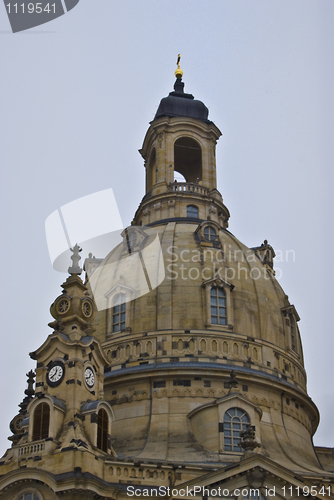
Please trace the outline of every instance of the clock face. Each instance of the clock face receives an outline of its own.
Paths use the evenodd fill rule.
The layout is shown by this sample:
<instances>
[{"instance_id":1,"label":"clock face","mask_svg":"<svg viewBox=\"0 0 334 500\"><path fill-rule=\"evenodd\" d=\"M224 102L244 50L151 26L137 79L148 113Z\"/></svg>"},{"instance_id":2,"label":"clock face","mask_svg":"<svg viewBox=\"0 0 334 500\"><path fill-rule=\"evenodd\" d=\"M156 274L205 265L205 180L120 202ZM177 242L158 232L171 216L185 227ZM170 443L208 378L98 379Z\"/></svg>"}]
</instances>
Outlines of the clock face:
<instances>
[{"instance_id":1,"label":"clock face","mask_svg":"<svg viewBox=\"0 0 334 500\"><path fill-rule=\"evenodd\" d=\"M63 363L57 362L53 364L53 365L49 370L48 374L47 375L47 381L49 385L53 387L59 385L61 382L64 376L65 371Z\"/></svg>"},{"instance_id":2,"label":"clock face","mask_svg":"<svg viewBox=\"0 0 334 500\"><path fill-rule=\"evenodd\" d=\"M23 420L23 417L20 417L15 420L14 425L16 431L20 431L21 429L21 424Z\"/></svg>"},{"instance_id":3,"label":"clock face","mask_svg":"<svg viewBox=\"0 0 334 500\"><path fill-rule=\"evenodd\" d=\"M84 301L82 305L82 311L86 318L90 317L92 314L92 307L89 301Z\"/></svg>"},{"instance_id":4,"label":"clock face","mask_svg":"<svg viewBox=\"0 0 334 500\"><path fill-rule=\"evenodd\" d=\"M85 381L88 387L91 388L94 386L95 380L95 376L93 371L91 367L87 367L85 370Z\"/></svg>"}]
</instances>

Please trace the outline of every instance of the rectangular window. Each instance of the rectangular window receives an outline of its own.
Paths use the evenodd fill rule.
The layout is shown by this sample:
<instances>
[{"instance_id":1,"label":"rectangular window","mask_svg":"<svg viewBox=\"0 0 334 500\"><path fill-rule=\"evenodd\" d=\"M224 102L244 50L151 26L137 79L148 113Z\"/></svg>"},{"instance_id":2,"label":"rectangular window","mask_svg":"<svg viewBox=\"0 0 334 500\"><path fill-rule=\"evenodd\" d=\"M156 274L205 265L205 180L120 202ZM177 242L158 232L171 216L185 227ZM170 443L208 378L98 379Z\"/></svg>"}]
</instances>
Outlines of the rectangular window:
<instances>
[{"instance_id":1,"label":"rectangular window","mask_svg":"<svg viewBox=\"0 0 334 500\"><path fill-rule=\"evenodd\" d=\"M191 381L189 380L174 380L173 382L173 386L191 386Z\"/></svg>"},{"instance_id":2,"label":"rectangular window","mask_svg":"<svg viewBox=\"0 0 334 500\"><path fill-rule=\"evenodd\" d=\"M166 387L166 382L164 381L157 381L153 383L153 388L161 388Z\"/></svg>"},{"instance_id":3,"label":"rectangular window","mask_svg":"<svg viewBox=\"0 0 334 500\"><path fill-rule=\"evenodd\" d=\"M45 403L40 403L35 409L34 413L33 428L33 432L32 441L36 441L48 438L49 433L50 411L49 404Z\"/></svg>"},{"instance_id":4,"label":"rectangular window","mask_svg":"<svg viewBox=\"0 0 334 500\"><path fill-rule=\"evenodd\" d=\"M211 314L211 324L227 325L227 315L226 298L225 291L221 288L213 287L210 292Z\"/></svg>"},{"instance_id":5,"label":"rectangular window","mask_svg":"<svg viewBox=\"0 0 334 500\"><path fill-rule=\"evenodd\" d=\"M116 332L125 330L126 310L126 302L125 304L126 297L124 293L121 293L116 295L113 302L114 304L112 314L112 328L113 332Z\"/></svg>"}]
</instances>

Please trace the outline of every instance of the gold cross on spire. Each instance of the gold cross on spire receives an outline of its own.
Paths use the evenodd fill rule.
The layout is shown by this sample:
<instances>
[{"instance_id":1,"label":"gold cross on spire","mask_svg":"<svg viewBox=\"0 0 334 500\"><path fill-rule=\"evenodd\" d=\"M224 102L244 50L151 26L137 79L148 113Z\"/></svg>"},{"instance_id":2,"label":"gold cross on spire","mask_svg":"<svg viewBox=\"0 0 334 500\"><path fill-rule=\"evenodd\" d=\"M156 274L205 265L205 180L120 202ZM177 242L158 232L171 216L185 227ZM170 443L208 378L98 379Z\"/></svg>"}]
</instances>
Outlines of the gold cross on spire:
<instances>
[{"instance_id":1,"label":"gold cross on spire","mask_svg":"<svg viewBox=\"0 0 334 500\"><path fill-rule=\"evenodd\" d=\"M180 64L181 54L178 54L177 63L176 62L177 66L177 70L176 68L175 74L176 78L182 78L183 74L183 72L181 68L180 69Z\"/></svg>"}]
</instances>

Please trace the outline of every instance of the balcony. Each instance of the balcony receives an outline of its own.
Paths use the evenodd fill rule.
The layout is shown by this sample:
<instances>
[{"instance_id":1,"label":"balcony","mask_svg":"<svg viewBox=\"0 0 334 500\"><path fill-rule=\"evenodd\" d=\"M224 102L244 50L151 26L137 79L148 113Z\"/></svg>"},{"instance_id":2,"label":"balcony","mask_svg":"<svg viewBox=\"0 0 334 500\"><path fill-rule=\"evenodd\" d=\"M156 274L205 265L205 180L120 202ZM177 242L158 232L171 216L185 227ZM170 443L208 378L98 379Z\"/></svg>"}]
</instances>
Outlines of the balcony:
<instances>
[{"instance_id":1,"label":"balcony","mask_svg":"<svg viewBox=\"0 0 334 500\"><path fill-rule=\"evenodd\" d=\"M18 459L22 460L47 454L51 452L55 447L57 443L52 438L48 438L45 440L36 441L18 445L13 447L14 451L14 456Z\"/></svg>"},{"instance_id":2,"label":"balcony","mask_svg":"<svg viewBox=\"0 0 334 500\"><path fill-rule=\"evenodd\" d=\"M201 185L196 183L184 182L173 182L168 185L168 191L176 192L193 193L204 195L208 194L209 190Z\"/></svg>"},{"instance_id":3,"label":"balcony","mask_svg":"<svg viewBox=\"0 0 334 500\"><path fill-rule=\"evenodd\" d=\"M30 455L40 454L44 449L45 448L45 444L44 439L43 441L34 442L34 443L25 445L20 447L18 452L19 456Z\"/></svg>"}]
</instances>

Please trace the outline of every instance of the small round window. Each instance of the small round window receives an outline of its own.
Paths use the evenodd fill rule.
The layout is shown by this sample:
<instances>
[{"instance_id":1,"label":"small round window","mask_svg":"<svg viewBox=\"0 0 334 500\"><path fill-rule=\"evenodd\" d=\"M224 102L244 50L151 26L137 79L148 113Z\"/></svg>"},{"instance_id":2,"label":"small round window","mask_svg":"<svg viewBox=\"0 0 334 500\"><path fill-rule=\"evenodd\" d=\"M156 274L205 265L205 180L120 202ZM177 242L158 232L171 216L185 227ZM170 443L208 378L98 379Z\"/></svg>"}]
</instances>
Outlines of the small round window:
<instances>
[{"instance_id":1,"label":"small round window","mask_svg":"<svg viewBox=\"0 0 334 500\"><path fill-rule=\"evenodd\" d=\"M208 226L204 228L204 235L205 239L209 241L213 241L216 240L217 236L216 230L212 227L210 226Z\"/></svg>"}]
</instances>

